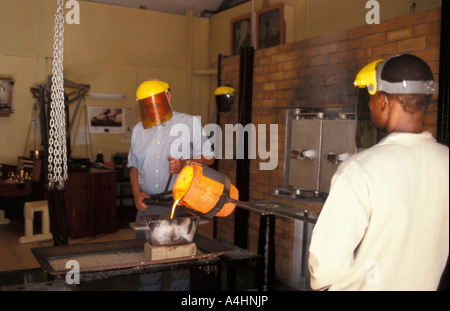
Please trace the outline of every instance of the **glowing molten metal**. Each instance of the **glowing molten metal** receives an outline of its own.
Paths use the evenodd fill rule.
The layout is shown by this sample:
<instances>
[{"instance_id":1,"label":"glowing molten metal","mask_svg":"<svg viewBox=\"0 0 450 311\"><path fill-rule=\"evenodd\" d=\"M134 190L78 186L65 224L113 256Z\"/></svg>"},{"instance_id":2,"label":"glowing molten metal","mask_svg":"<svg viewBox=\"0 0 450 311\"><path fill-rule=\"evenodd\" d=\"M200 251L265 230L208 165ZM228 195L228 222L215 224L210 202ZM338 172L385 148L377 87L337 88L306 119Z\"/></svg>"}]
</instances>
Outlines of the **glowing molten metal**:
<instances>
[{"instance_id":1,"label":"glowing molten metal","mask_svg":"<svg viewBox=\"0 0 450 311\"><path fill-rule=\"evenodd\" d=\"M230 183L228 178L217 171L202 165L195 163L190 163L181 170L175 182L172 193L175 200L172 211L172 215L178 203L189 208L205 214L210 213L210 216L226 217L232 213L237 204L229 202L233 200L238 200L238 191L235 186Z\"/></svg>"}]
</instances>

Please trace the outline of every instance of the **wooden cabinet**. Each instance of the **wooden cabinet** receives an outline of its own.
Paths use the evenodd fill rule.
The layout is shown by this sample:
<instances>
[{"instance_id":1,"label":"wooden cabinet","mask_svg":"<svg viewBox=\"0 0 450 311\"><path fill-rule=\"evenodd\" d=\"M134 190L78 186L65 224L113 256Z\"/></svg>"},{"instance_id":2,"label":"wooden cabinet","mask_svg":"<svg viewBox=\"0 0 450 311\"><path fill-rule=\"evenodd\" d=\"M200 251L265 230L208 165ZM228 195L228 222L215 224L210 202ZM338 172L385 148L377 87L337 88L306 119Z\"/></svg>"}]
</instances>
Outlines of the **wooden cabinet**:
<instances>
[{"instance_id":1,"label":"wooden cabinet","mask_svg":"<svg viewBox=\"0 0 450 311\"><path fill-rule=\"evenodd\" d=\"M117 176L115 171L92 169L88 172L70 172L66 184L66 190L64 195L67 214L68 234L70 238L75 238L88 237L100 234L116 232L117 230L116 196L117 194Z\"/></svg>"}]
</instances>

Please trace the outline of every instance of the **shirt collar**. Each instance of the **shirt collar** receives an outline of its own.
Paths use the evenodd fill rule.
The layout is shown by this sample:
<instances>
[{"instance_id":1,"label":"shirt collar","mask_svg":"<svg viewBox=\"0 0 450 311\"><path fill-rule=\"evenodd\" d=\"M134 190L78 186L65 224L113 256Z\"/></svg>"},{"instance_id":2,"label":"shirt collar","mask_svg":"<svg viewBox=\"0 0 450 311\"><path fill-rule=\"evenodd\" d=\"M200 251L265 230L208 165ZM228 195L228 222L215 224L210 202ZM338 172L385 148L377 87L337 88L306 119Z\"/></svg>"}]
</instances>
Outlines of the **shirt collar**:
<instances>
[{"instance_id":1,"label":"shirt collar","mask_svg":"<svg viewBox=\"0 0 450 311\"><path fill-rule=\"evenodd\" d=\"M436 141L434 137L432 136L430 132L426 131L419 133L407 133L395 132L388 135L379 142L379 144L397 143L404 144L414 145L415 144L420 144L429 141Z\"/></svg>"}]
</instances>

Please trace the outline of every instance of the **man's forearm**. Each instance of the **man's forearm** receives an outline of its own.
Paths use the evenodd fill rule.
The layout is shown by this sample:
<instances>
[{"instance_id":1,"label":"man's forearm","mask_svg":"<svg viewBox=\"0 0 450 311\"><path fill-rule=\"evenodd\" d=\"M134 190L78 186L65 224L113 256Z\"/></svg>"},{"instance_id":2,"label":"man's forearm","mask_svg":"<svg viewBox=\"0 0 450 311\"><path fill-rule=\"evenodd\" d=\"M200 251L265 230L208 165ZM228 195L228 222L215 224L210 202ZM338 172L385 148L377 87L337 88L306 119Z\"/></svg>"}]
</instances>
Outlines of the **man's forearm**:
<instances>
[{"instance_id":1,"label":"man's forearm","mask_svg":"<svg viewBox=\"0 0 450 311\"><path fill-rule=\"evenodd\" d=\"M132 189L133 195L136 196L140 191L141 193L140 185L139 187L138 171L136 167L130 167L130 181Z\"/></svg>"},{"instance_id":2,"label":"man's forearm","mask_svg":"<svg viewBox=\"0 0 450 311\"><path fill-rule=\"evenodd\" d=\"M149 197L146 193L142 192L142 191L139 185L138 171L136 167L130 167L130 180L133 194L134 198L135 205L138 210L144 211L146 210L148 206L144 203L144 199L149 198Z\"/></svg>"}]
</instances>

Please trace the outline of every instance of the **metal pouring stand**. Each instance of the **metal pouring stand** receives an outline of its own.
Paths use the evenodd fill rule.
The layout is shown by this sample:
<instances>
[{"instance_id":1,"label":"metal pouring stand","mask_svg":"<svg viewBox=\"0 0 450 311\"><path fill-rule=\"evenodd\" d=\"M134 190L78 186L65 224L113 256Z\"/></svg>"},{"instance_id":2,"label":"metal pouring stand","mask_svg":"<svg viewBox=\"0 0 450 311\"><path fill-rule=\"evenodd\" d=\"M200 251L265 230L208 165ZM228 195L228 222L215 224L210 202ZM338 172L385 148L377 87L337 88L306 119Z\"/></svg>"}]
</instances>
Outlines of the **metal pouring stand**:
<instances>
[{"instance_id":1,"label":"metal pouring stand","mask_svg":"<svg viewBox=\"0 0 450 311\"><path fill-rule=\"evenodd\" d=\"M260 223L258 243L258 253L263 259L257 261L256 274L256 288L261 291L268 291L275 290L275 245L274 241L275 229L275 216L279 216L298 220L309 223L315 224L317 220L318 214L314 213L309 213L309 211L297 208L276 202L268 201L253 201L243 202L229 198L229 202L233 203L249 211L255 212L260 214Z\"/></svg>"}]
</instances>

